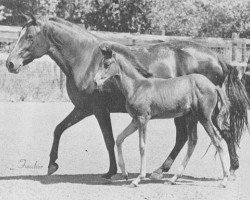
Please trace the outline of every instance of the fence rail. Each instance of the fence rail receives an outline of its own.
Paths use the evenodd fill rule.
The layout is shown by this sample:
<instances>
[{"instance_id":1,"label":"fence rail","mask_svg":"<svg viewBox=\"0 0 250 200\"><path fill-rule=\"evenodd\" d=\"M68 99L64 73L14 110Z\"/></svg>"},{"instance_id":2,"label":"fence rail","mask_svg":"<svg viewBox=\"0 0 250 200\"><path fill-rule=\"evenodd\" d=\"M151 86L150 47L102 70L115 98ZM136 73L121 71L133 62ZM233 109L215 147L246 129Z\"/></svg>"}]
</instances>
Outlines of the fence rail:
<instances>
[{"instance_id":1,"label":"fence rail","mask_svg":"<svg viewBox=\"0 0 250 200\"><path fill-rule=\"evenodd\" d=\"M91 31L93 34L105 39L118 42L128 46L142 46L148 44L153 44L161 42L168 41L175 39L178 39L194 41L202 44L212 49L223 56L230 62L235 62L233 61L241 62L245 62L250 54L250 39L245 39L237 38L237 34L233 34L231 38L221 39L223 38L204 38L182 37L169 36L155 35L145 35L125 33L102 32L100 31ZM19 32L21 29L21 27L11 26L0 26L0 42L5 42L9 43L14 42L17 40Z\"/></svg>"}]
</instances>

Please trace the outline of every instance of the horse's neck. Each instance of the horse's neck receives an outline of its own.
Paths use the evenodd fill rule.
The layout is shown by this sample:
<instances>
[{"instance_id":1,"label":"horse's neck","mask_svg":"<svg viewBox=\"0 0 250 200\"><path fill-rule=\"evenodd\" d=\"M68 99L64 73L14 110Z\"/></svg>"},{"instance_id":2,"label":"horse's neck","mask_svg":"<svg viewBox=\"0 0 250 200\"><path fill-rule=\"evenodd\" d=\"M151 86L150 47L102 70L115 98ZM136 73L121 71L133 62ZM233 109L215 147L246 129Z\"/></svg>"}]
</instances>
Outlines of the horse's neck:
<instances>
[{"instance_id":1,"label":"horse's neck","mask_svg":"<svg viewBox=\"0 0 250 200\"><path fill-rule=\"evenodd\" d=\"M120 69L120 77L118 81L118 82L123 94L127 100L132 96L136 90L136 86L140 85L140 82L146 78L141 75L135 68L135 67L130 64L129 61L125 60L127 61L122 60L124 61L119 61Z\"/></svg>"},{"instance_id":2,"label":"horse's neck","mask_svg":"<svg viewBox=\"0 0 250 200\"><path fill-rule=\"evenodd\" d=\"M82 36L73 32L67 31L63 32L62 30L54 30L55 37L60 38L60 44L52 40L51 43L51 47L48 54L55 61L65 74L66 76L74 79L76 85L78 86L83 83L83 80L86 80L86 72L90 66L92 55L96 46L97 38L87 38L86 36Z\"/></svg>"}]
</instances>

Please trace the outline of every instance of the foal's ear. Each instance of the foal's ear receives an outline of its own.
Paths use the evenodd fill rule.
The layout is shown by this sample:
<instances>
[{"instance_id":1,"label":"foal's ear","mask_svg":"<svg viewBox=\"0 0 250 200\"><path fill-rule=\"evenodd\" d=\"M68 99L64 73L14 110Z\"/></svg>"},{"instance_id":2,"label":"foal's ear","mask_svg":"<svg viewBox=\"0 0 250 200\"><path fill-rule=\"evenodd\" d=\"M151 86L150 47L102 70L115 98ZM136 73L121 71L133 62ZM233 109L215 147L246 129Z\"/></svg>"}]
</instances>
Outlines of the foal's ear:
<instances>
[{"instance_id":1,"label":"foal's ear","mask_svg":"<svg viewBox=\"0 0 250 200\"><path fill-rule=\"evenodd\" d=\"M113 54L113 52L109 45L106 43L104 43L99 46L99 47L101 51L105 58L106 57L107 58L111 58Z\"/></svg>"}]
</instances>

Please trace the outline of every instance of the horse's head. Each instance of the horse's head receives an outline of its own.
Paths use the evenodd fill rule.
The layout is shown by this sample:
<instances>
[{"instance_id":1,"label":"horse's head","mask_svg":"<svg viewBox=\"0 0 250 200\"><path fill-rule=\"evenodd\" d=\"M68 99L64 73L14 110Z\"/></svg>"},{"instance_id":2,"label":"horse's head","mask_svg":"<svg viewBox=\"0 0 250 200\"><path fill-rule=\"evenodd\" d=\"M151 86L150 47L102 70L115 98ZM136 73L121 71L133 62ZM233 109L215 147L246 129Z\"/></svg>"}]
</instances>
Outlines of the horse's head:
<instances>
[{"instance_id":1,"label":"horse's head","mask_svg":"<svg viewBox=\"0 0 250 200\"><path fill-rule=\"evenodd\" d=\"M99 47L102 53L103 57L101 64L94 78L95 83L96 83L98 88L102 88L103 84L109 79L119 74L119 63L117 62L116 55L112 50L108 43L104 43L99 46Z\"/></svg>"},{"instance_id":2,"label":"horse's head","mask_svg":"<svg viewBox=\"0 0 250 200\"><path fill-rule=\"evenodd\" d=\"M25 16L25 17L27 21L25 25L23 27L20 33L19 37L17 41L6 62L6 66L11 73L17 73L19 72L21 67L31 62L35 59L40 57L47 53L49 46L48 42L46 40L42 26L42 22L33 16L27 17L29 16Z\"/></svg>"}]
</instances>

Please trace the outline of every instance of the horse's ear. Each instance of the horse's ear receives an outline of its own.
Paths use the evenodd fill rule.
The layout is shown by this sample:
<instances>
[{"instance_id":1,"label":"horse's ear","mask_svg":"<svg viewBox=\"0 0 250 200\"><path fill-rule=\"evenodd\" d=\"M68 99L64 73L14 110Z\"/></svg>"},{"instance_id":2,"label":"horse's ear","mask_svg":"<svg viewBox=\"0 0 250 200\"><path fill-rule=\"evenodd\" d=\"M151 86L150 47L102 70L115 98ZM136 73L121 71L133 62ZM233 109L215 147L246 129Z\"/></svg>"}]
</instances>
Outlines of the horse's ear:
<instances>
[{"instance_id":1,"label":"horse's ear","mask_svg":"<svg viewBox=\"0 0 250 200\"><path fill-rule=\"evenodd\" d=\"M37 23L37 21L34 15L31 14L27 15L22 13L21 16L25 18L26 22L29 23L36 25Z\"/></svg>"},{"instance_id":2,"label":"horse's ear","mask_svg":"<svg viewBox=\"0 0 250 200\"><path fill-rule=\"evenodd\" d=\"M23 13L21 13L21 15L26 21L27 22L31 20L31 18L27 15Z\"/></svg>"},{"instance_id":3,"label":"horse's ear","mask_svg":"<svg viewBox=\"0 0 250 200\"><path fill-rule=\"evenodd\" d=\"M34 15L30 14L30 16L32 20L33 23L36 24L37 24L37 21Z\"/></svg>"},{"instance_id":4,"label":"horse's ear","mask_svg":"<svg viewBox=\"0 0 250 200\"><path fill-rule=\"evenodd\" d=\"M111 48L108 44L104 43L99 46L99 47L103 55L108 58L111 58L113 54L113 53Z\"/></svg>"}]
</instances>

